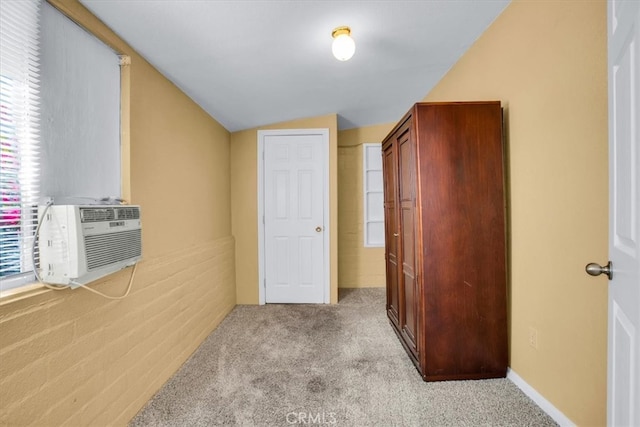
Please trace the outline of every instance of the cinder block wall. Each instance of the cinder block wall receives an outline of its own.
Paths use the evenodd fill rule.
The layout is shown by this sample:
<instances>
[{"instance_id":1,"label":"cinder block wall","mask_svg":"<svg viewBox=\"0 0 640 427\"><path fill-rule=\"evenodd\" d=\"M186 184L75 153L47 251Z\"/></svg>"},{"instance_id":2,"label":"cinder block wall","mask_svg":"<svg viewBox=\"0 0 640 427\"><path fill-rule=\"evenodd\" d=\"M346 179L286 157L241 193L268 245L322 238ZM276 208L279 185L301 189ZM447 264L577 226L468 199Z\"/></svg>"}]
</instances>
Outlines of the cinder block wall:
<instances>
[{"instance_id":1,"label":"cinder block wall","mask_svg":"<svg viewBox=\"0 0 640 427\"><path fill-rule=\"evenodd\" d=\"M0 307L1 348L0 353L0 400L3 425L125 425L185 360L235 305L234 272L234 243L231 236L168 254L141 263L135 276L134 291L123 301L109 301L82 289L43 294ZM114 294L123 293L131 270L126 270L93 287L105 293Z\"/></svg>"},{"instance_id":2,"label":"cinder block wall","mask_svg":"<svg viewBox=\"0 0 640 427\"><path fill-rule=\"evenodd\" d=\"M124 164L129 166L125 172L123 191L132 202L142 206L143 240L143 260L138 267L131 294L122 301L110 301L82 289L46 292L20 299L0 299L0 425L77 426L125 425L235 306L235 242L231 232L230 169L230 134L116 36L75 0L50 0L58 7L120 52L131 56L130 75L130 117L130 147L123 155ZM132 270L127 269L91 285L101 292L112 295L123 294Z\"/></svg>"}]
</instances>

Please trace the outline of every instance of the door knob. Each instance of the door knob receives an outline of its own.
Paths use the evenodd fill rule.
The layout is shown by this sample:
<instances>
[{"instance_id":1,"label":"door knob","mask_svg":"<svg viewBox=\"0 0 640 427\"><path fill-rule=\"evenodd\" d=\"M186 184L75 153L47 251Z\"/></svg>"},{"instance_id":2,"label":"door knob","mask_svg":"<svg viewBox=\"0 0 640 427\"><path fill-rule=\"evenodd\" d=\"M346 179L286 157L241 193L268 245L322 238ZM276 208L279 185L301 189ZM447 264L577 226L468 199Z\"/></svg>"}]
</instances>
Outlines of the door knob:
<instances>
[{"instance_id":1,"label":"door knob","mask_svg":"<svg viewBox=\"0 0 640 427\"><path fill-rule=\"evenodd\" d=\"M322 227L321 226L317 226L315 229L316 232L320 232L322 231Z\"/></svg>"},{"instance_id":2,"label":"door knob","mask_svg":"<svg viewBox=\"0 0 640 427\"><path fill-rule=\"evenodd\" d=\"M593 276L597 276L601 274L606 274L609 280L612 280L613 273L612 268L612 264L610 260L604 267L596 263L590 263L586 265L585 269L588 274Z\"/></svg>"}]
</instances>

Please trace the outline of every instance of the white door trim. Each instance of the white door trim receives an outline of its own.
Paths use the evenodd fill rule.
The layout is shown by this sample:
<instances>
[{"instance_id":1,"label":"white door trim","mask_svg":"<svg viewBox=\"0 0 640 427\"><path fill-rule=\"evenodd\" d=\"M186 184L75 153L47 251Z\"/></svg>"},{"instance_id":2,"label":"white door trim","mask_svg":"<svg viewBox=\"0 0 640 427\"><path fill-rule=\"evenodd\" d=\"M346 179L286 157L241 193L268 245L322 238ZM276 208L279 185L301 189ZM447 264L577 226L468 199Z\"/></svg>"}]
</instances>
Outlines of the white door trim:
<instances>
[{"instance_id":1,"label":"white door trim","mask_svg":"<svg viewBox=\"0 0 640 427\"><path fill-rule=\"evenodd\" d=\"M330 236L331 232L330 215L330 208L329 165L329 129L293 129L271 130L258 130L257 146L258 170L257 176L258 184L258 214L257 218L258 230L258 256L259 278L258 286L259 290L259 305L265 305L265 253L264 200L264 140L266 136L271 136L282 135L286 136L297 135L321 135L324 144L323 157L324 162L323 175L323 183L324 187L323 198L324 233L323 231L324 261L323 272L324 304L330 304Z\"/></svg>"}]
</instances>

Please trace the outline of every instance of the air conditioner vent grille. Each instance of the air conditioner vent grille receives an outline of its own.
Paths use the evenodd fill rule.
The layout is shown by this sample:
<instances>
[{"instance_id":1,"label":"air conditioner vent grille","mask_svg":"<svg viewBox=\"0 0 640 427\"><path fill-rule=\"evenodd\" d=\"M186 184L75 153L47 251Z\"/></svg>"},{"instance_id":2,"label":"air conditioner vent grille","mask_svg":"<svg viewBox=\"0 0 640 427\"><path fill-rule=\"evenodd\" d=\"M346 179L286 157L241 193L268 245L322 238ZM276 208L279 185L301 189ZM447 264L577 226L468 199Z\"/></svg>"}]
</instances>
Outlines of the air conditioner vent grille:
<instances>
[{"instance_id":1,"label":"air conditioner vent grille","mask_svg":"<svg viewBox=\"0 0 640 427\"><path fill-rule=\"evenodd\" d=\"M124 206L122 207L100 207L80 208L81 222L84 223L108 221L119 220L140 219L140 211L139 207Z\"/></svg>"},{"instance_id":2,"label":"air conditioner vent grille","mask_svg":"<svg viewBox=\"0 0 640 427\"><path fill-rule=\"evenodd\" d=\"M82 223L92 222L109 221L115 220L115 210L112 208L103 208L94 207L90 208L80 208L81 219Z\"/></svg>"},{"instance_id":3,"label":"air conditioner vent grille","mask_svg":"<svg viewBox=\"0 0 640 427\"><path fill-rule=\"evenodd\" d=\"M123 220L134 219L140 219L140 209L137 207L117 207L119 208L115 208L117 216L117 219Z\"/></svg>"},{"instance_id":4,"label":"air conditioner vent grille","mask_svg":"<svg viewBox=\"0 0 640 427\"><path fill-rule=\"evenodd\" d=\"M87 270L89 271L111 264L132 258L141 256L141 250L142 246L141 237L141 229L135 229L126 231L96 235L89 235L84 237L85 247L86 252Z\"/></svg>"}]
</instances>

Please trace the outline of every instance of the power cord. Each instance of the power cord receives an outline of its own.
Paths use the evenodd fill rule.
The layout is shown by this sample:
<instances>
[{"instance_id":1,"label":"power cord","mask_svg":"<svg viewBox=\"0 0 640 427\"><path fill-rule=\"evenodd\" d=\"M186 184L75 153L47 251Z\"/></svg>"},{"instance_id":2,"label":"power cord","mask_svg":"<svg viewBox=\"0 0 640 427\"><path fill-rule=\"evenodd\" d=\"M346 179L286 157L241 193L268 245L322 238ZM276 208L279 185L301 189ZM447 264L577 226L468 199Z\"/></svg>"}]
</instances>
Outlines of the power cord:
<instances>
[{"instance_id":1,"label":"power cord","mask_svg":"<svg viewBox=\"0 0 640 427\"><path fill-rule=\"evenodd\" d=\"M123 295L119 296L109 296L89 287L85 284L80 284L72 281L70 282L86 290L99 295L107 299L112 300L121 300L125 298L129 295L135 275L137 268L137 262L133 267L132 271L126 291Z\"/></svg>"}]
</instances>

